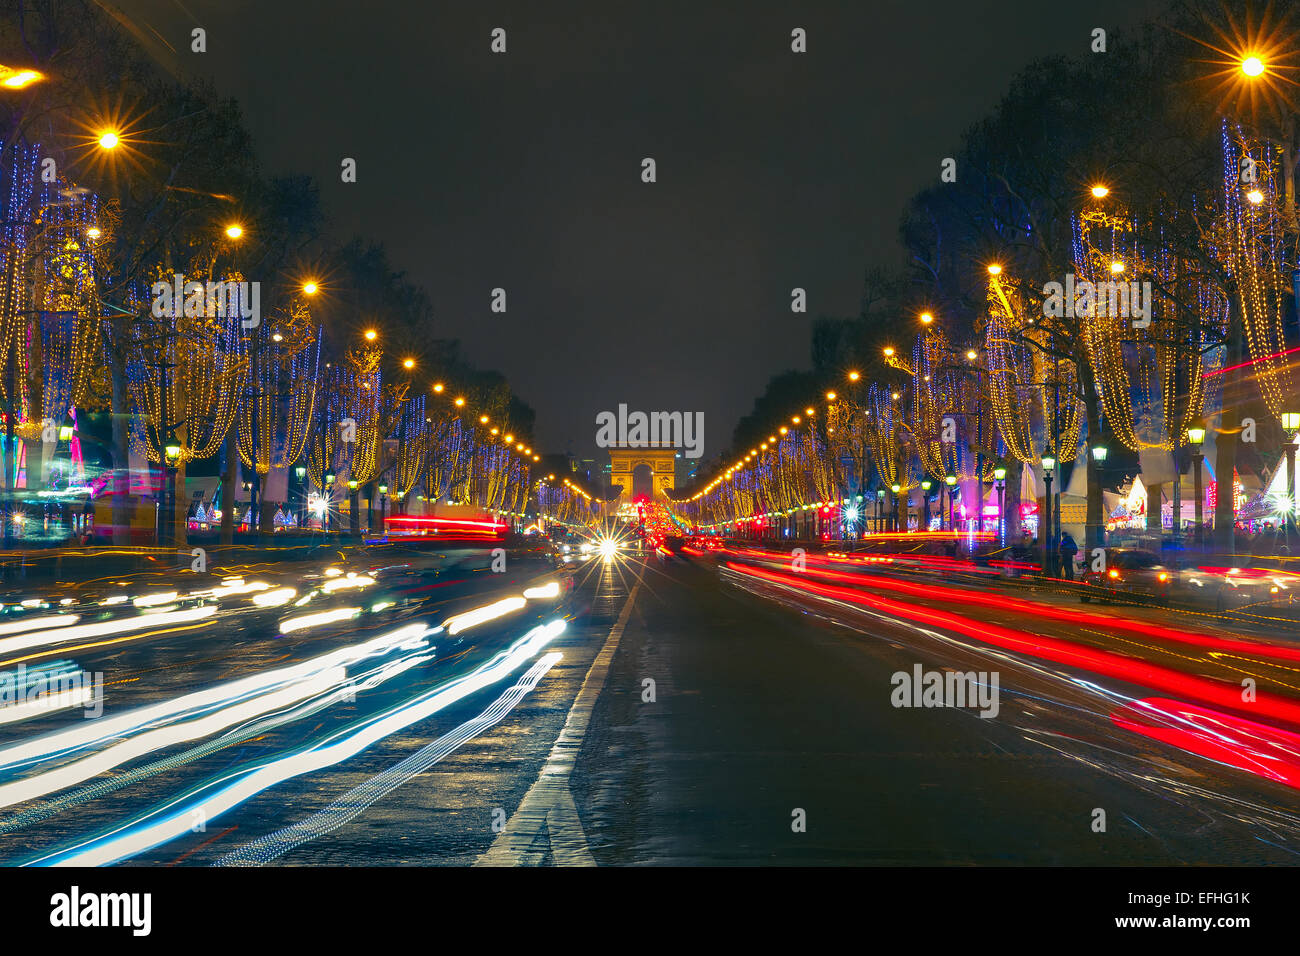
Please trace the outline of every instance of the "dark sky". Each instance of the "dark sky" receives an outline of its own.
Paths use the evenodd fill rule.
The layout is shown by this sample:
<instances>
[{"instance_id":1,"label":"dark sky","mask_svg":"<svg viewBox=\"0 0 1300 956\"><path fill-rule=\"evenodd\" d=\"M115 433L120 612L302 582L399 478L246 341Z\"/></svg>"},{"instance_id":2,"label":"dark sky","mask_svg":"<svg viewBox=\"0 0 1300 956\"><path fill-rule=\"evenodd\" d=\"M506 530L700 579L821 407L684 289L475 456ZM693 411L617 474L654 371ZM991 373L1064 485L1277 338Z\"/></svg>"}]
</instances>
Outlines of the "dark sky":
<instances>
[{"instance_id":1,"label":"dark sky","mask_svg":"<svg viewBox=\"0 0 1300 956\"><path fill-rule=\"evenodd\" d=\"M320 182L333 233L343 240L355 233L386 242L393 260L430 293L442 336L459 338L470 361L500 370L538 413L537 443L543 450L595 454L595 414L618 407L705 413L705 457L719 453L772 373L808 366L812 317L857 314L864 267L900 260L896 223L910 194L938 177L941 158L954 154L962 130L994 106L1018 69L1041 55L1087 54L1091 29L1130 27L1159 3L1126 0L886 3L654 2L361 2L354 0L120 0L131 21L171 42L184 65L240 100L267 172L308 172ZM189 53L189 29L207 28L208 53ZM809 313L791 314L790 289L807 288ZM341 158L358 159L358 183L340 183ZM489 311L492 288L507 289L508 313ZM508 30L505 55L490 53L490 30ZM657 160L658 183L640 182L642 158ZM789 50L793 27L807 30L808 53Z\"/></svg>"}]
</instances>

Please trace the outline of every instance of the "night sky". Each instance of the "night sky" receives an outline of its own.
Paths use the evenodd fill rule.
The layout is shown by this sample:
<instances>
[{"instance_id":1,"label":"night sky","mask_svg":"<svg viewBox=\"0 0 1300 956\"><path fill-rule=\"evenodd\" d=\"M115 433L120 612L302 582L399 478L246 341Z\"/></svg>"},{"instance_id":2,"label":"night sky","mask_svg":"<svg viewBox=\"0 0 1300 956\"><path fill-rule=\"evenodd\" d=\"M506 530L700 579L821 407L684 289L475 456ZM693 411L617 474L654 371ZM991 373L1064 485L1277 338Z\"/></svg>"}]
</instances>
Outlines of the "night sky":
<instances>
[{"instance_id":1,"label":"night sky","mask_svg":"<svg viewBox=\"0 0 1300 956\"><path fill-rule=\"evenodd\" d=\"M706 459L727 448L733 427L774 372L809 367L809 326L816 315L857 315L865 267L901 261L896 224L909 196L938 177L940 160L955 153L962 130L993 108L1017 70L1042 55L1087 54L1091 28L1131 27L1160 4L1102 0L1068 6L1056 2L839 3L699 2L361 3L351 0L123 0L120 7L136 26L169 42L182 69L211 78L222 93L238 98L267 173L305 172L319 180L332 236L383 240L393 260L431 296L441 336L461 339L468 360L500 370L537 413L540 449L595 455L595 414L626 402L631 409L704 412ZM196 24L208 30L208 53L189 53L189 32ZM808 314L790 313L790 289L808 289ZM492 288L506 288L509 310L502 316L489 309ZM357 158L358 183L340 183L341 158ZM490 31L506 28L508 53L490 53ZM642 158L657 160L658 183L641 183ZM790 32L807 30L808 53L791 53Z\"/></svg>"}]
</instances>

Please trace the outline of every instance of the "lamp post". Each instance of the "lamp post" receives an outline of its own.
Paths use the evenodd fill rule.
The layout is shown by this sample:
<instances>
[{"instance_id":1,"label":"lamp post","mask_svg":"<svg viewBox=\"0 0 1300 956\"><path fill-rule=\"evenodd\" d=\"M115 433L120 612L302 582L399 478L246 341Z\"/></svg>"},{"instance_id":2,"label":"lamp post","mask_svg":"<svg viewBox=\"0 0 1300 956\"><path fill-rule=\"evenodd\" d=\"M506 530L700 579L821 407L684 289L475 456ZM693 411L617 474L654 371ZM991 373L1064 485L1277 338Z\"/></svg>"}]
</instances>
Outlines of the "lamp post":
<instances>
[{"instance_id":1,"label":"lamp post","mask_svg":"<svg viewBox=\"0 0 1300 956\"><path fill-rule=\"evenodd\" d=\"M1296 471L1296 433L1300 433L1300 412L1283 412L1281 417L1284 433L1288 432L1292 433L1290 437L1286 438L1286 479L1290 486L1289 492L1287 496L1289 502L1286 523L1288 529L1293 528L1296 523L1298 496L1300 496L1300 482L1297 482Z\"/></svg>"},{"instance_id":2,"label":"lamp post","mask_svg":"<svg viewBox=\"0 0 1300 956\"><path fill-rule=\"evenodd\" d=\"M350 478L347 483L349 491L349 506L350 512L349 519L349 523L355 534L360 538L358 481Z\"/></svg>"},{"instance_id":3,"label":"lamp post","mask_svg":"<svg viewBox=\"0 0 1300 956\"><path fill-rule=\"evenodd\" d=\"M929 493L932 487L932 483L929 479L921 481L922 497L922 518L919 530L924 531L928 531L929 515Z\"/></svg>"},{"instance_id":4,"label":"lamp post","mask_svg":"<svg viewBox=\"0 0 1300 956\"><path fill-rule=\"evenodd\" d=\"M1202 463L1204 457L1201 450L1205 435L1205 427L1198 426L1187 429L1188 441L1193 451L1194 485L1194 513L1195 519L1194 540L1198 549L1203 546L1203 501L1202 478Z\"/></svg>"},{"instance_id":5,"label":"lamp post","mask_svg":"<svg viewBox=\"0 0 1300 956\"><path fill-rule=\"evenodd\" d=\"M894 483L891 488L894 497L892 514L893 530L897 533L905 529L899 527L900 504L899 496L901 488L900 484Z\"/></svg>"},{"instance_id":6,"label":"lamp post","mask_svg":"<svg viewBox=\"0 0 1300 956\"><path fill-rule=\"evenodd\" d=\"M333 489L336 478L335 474L331 471L324 472L324 478L325 488L321 490L323 495L326 499L326 505L324 517L324 531L329 531L333 520L329 503L332 502Z\"/></svg>"},{"instance_id":7,"label":"lamp post","mask_svg":"<svg viewBox=\"0 0 1300 956\"><path fill-rule=\"evenodd\" d=\"M1100 486L1100 472L1108 456L1108 446L1099 443L1091 446L1091 454L1094 464L1093 473ZM1094 540L1088 543L1089 547L1095 548L1104 546L1105 523L1104 504L1103 500L1103 509L1102 522L1100 526L1092 530Z\"/></svg>"},{"instance_id":8,"label":"lamp post","mask_svg":"<svg viewBox=\"0 0 1300 956\"><path fill-rule=\"evenodd\" d=\"M1049 454L1044 454L1041 459L1045 484L1045 507L1040 512L1039 528L1043 543L1043 567L1045 575L1051 576L1054 571L1054 550L1051 545L1052 529L1052 472L1056 464L1055 458Z\"/></svg>"},{"instance_id":9,"label":"lamp post","mask_svg":"<svg viewBox=\"0 0 1300 956\"><path fill-rule=\"evenodd\" d=\"M164 483L161 496L161 523L160 544L164 545L171 542L174 525L175 497L175 480L177 472L177 463L182 450L173 437L164 448L165 457L164 468Z\"/></svg>"},{"instance_id":10,"label":"lamp post","mask_svg":"<svg viewBox=\"0 0 1300 956\"><path fill-rule=\"evenodd\" d=\"M299 515L298 522L299 529L303 528L306 523L306 490L305 486L306 466L300 465L295 467L294 471L298 481L301 504L298 510Z\"/></svg>"},{"instance_id":11,"label":"lamp post","mask_svg":"<svg viewBox=\"0 0 1300 956\"><path fill-rule=\"evenodd\" d=\"M1005 531L1006 527L1005 516L1005 490L1006 468L997 466L994 471L994 477L998 493L998 538L1000 547L1005 547Z\"/></svg>"},{"instance_id":12,"label":"lamp post","mask_svg":"<svg viewBox=\"0 0 1300 956\"><path fill-rule=\"evenodd\" d=\"M884 528L884 503L885 489L879 488L877 492L876 505L876 533L879 534L883 532Z\"/></svg>"},{"instance_id":13,"label":"lamp post","mask_svg":"<svg viewBox=\"0 0 1300 956\"><path fill-rule=\"evenodd\" d=\"M378 484L378 491L381 497L381 523L380 521L381 534L386 535L386 521L387 497L389 486L385 483Z\"/></svg>"},{"instance_id":14,"label":"lamp post","mask_svg":"<svg viewBox=\"0 0 1300 956\"><path fill-rule=\"evenodd\" d=\"M957 483L957 479L955 475L950 473L945 476L945 484L947 488L948 500L948 529L952 531L956 531L955 524L955 505L953 494Z\"/></svg>"}]
</instances>

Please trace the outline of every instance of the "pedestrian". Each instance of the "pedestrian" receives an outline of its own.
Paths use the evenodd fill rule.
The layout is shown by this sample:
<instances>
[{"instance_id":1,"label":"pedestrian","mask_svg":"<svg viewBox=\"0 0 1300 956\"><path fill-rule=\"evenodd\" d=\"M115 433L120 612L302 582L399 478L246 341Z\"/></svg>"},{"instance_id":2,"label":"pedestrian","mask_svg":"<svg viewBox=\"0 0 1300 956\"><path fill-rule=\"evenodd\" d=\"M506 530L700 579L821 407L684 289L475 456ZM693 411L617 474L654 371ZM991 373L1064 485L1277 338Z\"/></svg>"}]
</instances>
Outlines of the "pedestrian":
<instances>
[{"instance_id":1,"label":"pedestrian","mask_svg":"<svg viewBox=\"0 0 1300 956\"><path fill-rule=\"evenodd\" d=\"M1074 581L1074 558L1078 551L1078 547L1071 535L1067 532L1062 532L1059 549L1065 580Z\"/></svg>"}]
</instances>

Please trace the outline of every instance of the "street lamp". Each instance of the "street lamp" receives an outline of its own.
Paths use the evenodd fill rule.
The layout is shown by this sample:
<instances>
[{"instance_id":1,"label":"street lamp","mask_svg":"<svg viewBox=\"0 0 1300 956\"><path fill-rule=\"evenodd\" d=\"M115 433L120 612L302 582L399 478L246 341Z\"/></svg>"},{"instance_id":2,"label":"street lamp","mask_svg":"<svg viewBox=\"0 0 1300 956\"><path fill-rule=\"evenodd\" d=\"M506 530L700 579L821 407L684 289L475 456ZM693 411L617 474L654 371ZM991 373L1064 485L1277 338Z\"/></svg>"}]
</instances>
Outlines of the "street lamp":
<instances>
[{"instance_id":1,"label":"street lamp","mask_svg":"<svg viewBox=\"0 0 1300 956\"><path fill-rule=\"evenodd\" d=\"M1291 525L1295 524L1298 504L1297 498L1300 487L1296 474L1296 437L1300 430L1300 412L1293 411L1281 413L1281 422L1285 432L1293 433L1286 441L1286 475L1287 481L1290 485L1289 494L1289 504L1287 522Z\"/></svg>"},{"instance_id":2,"label":"street lamp","mask_svg":"<svg viewBox=\"0 0 1300 956\"><path fill-rule=\"evenodd\" d=\"M1100 482L1100 471L1108 456L1108 446L1098 443L1091 446L1091 456L1093 463L1093 471L1089 480ZM1104 544L1105 526L1104 515L1100 527L1089 530L1093 537L1090 547L1099 547Z\"/></svg>"},{"instance_id":3,"label":"street lamp","mask_svg":"<svg viewBox=\"0 0 1300 956\"><path fill-rule=\"evenodd\" d=\"M17 69L4 66L0 66L0 86L10 89L22 89L45 78L43 74L37 71L29 69Z\"/></svg>"},{"instance_id":4,"label":"street lamp","mask_svg":"<svg viewBox=\"0 0 1300 956\"><path fill-rule=\"evenodd\" d=\"M120 143L120 139L117 133L111 130L108 130L101 133L98 139L98 144L102 149L109 150L115 149Z\"/></svg>"},{"instance_id":5,"label":"street lamp","mask_svg":"<svg viewBox=\"0 0 1300 956\"><path fill-rule=\"evenodd\" d=\"M1045 495L1044 508L1040 509L1039 522L1043 545L1043 566L1044 574L1049 576L1054 572L1053 551L1051 544L1052 523L1051 509L1052 495L1051 491L1053 471L1056 465L1056 459L1050 454L1045 453L1040 460L1043 471L1045 484Z\"/></svg>"},{"instance_id":6,"label":"street lamp","mask_svg":"<svg viewBox=\"0 0 1300 956\"><path fill-rule=\"evenodd\" d=\"M900 529L899 524L899 507L900 503L898 498L901 488L900 484L894 482L891 486L891 490L894 496L894 503L892 519L894 532L898 532L906 529Z\"/></svg>"},{"instance_id":7,"label":"street lamp","mask_svg":"<svg viewBox=\"0 0 1300 956\"><path fill-rule=\"evenodd\" d=\"M955 530L955 506L953 498L953 493L958 478L953 474L949 473L945 477L944 481L947 488L948 498L948 530ZM941 513L941 527L942 525L942 511Z\"/></svg>"},{"instance_id":8,"label":"street lamp","mask_svg":"<svg viewBox=\"0 0 1300 956\"><path fill-rule=\"evenodd\" d=\"M876 533L880 534L883 530L884 504L884 498L886 493L884 488L879 488L877 492L876 501Z\"/></svg>"},{"instance_id":9,"label":"street lamp","mask_svg":"<svg viewBox=\"0 0 1300 956\"><path fill-rule=\"evenodd\" d=\"M177 471L177 465L181 452L181 446L173 438L164 446L163 481L159 496L160 526L158 538L160 546L171 542L172 536L175 506L175 479Z\"/></svg>"},{"instance_id":10,"label":"street lamp","mask_svg":"<svg viewBox=\"0 0 1300 956\"><path fill-rule=\"evenodd\" d=\"M1005 547L1006 542L1005 501L1005 489L1006 469L1002 467L996 467L993 473L998 492L999 547Z\"/></svg>"},{"instance_id":11,"label":"street lamp","mask_svg":"<svg viewBox=\"0 0 1300 956\"><path fill-rule=\"evenodd\" d=\"M1195 539L1198 547L1203 547L1203 502L1202 479L1202 463L1204 457L1201 450L1205 435L1205 428L1199 426L1187 428L1187 437L1193 451L1194 475L1194 487L1195 501L1194 505L1195 527Z\"/></svg>"},{"instance_id":12,"label":"street lamp","mask_svg":"<svg viewBox=\"0 0 1300 956\"><path fill-rule=\"evenodd\" d=\"M928 531L929 519L929 493L932 487L932 482L927 479L922 481L920 485L922 490L922 518L919 531Z\"/></svg>"},{"instance_id":13,"label":"street lamp","mask_svg":"<svg viewBox=\"0 0 1300 956\"><path fill-rule=\"evenodd\" d=\"M232 223L226 227L225 232L226 236L231 239L238 239L243 235L243 227L237 223Z\"/></svg>"}]
</instances>

